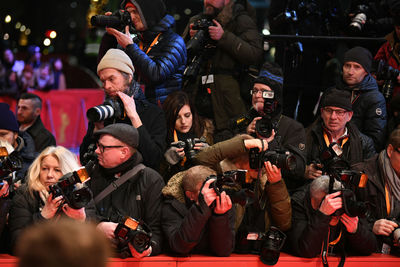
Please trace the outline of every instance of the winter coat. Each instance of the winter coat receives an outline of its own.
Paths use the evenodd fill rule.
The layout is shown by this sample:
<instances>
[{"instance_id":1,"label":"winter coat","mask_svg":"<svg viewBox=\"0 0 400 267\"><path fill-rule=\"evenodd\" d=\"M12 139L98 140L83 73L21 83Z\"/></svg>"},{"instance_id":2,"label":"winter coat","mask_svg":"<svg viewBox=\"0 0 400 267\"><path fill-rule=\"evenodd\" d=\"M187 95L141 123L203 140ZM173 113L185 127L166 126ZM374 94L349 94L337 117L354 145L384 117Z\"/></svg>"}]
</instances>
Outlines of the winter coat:
<instances>
[{"instance_id":1,"label":"winter coat","mask_svg":"<svg viewBox=\"0 0 400 267\"><path fill-rule=\"evenodd\" d=\"M186 47L182 38L172 30L175 21L173 17L169 15L165 15L158 24L138 35L139 39L144 43L144 51L135 43L128 45L125 49L126 54L130 57L134 65L136 78L140 83L145 85L145 90L146 98L151 102L159 105L163 103L166 97L172 92L181 89L182 81L182 74L186 64ZM116 39L112 35L106 34L103 37L99 53L98 62L110 48L117 47ZM161 34L158 40L146 54L146 52L153 41L161 32Z\"/></svg>"},{"instance_id":2,"label":"winter coat","mask_svg":"<svg viewBox=\"0 0 400 267\"><path fill-rule=\"evenodd\" d=\"M378 154L373 157L363 162L361 162L351 167L355 170L361 171L367 174L368 178L366 199L363 200L370 202L370 211L367 215L368 222L370 223L370 231L372 231L375 222L380 219L389 219L387 220L396 219L399 223L400 219L400 202L395 200L394 201L391 213L389 215L387 212L386 200L385 195L385 179L382 174L382 167L378 159L380 154ZM388 237L377 235L378 245L378 252L382 252L382 244L386 243L390 245L392 244L392 240Z\"/></svg>"},{"instance_id":3,"label":"winter coat","mask_svg":"<svg viewBox=\"0 0 400 267\"><path fill-rule=\"evenodd\" d=\"M362 133L368 136L373 140L376 152L383 149L385 142L387 118L386 103L385 99L379 90L375 79L369 74L368 74L360 84L355 87L349 88L343 82L337 86L341 89L352 91L352 104L353 114L352 121Z\"/></svg>"},{"instance_id":4,"label":"winter coat","mask_svg":"<svg viewBox=\"0 0 400 267\"><path fill-rule=\"evenodd\" d=\"M349 138L348 141L344 144L342 148L343 152L342 157L343 159L348 161L350 165L357 163L372 157L376 152L372 140L367 136L361 133L355 125L351 122L346 124ZM320 161L321 154L327 147L323 135L323 120L319 117L311 126L307 128L306 133L306 142L307 160L307 164L310 164L316 161Z\"/></svg>"},{"instance_id":5,"label":"winter coat","mask_svg":"<svg viewBox=\"0 0 400 267\"><path fill-rule=\"evenodd\" d=\"M223 28L224 32L220 40L216 41L216 47L204 61L197 76L184 90L192 93L196 101L197 95L207 95L207 91L211 91L211 98L212 106L207 110L197 108L199 113L204 116L211 116L215 119L216 125L216 130L226 129L230 119L245 113L246 109L240 94L240 81L239 77L242 71L249 65L259 65L263 60L262 38L253 19L248 14L244 6L234 1L230 1L223 9L216 18ZM199 20L202 15L196 15L190 19L183 34L186 43L190 39L189 30L191 24ZM201 81L203 75L214 75L214 82L203 86Z\"/></svg>"},{"instance_id":6,"label":"winter coat","mask_svg":"<svg viewBox=\"0 0 400 267\"><path fill-rule=\"evenodd\" d=\"M114 191L96 204L96 214L99 221L110 221L118 223L120 218L124 216L129 216L136 220L143 220L151 230L152 234L151 241L152 251L152 255L156 255L161 252L162 244L161 221L160 223L162 199L161 191L164 185L163 179L157 172L147 167L121 185ZM97 164L89 174L91 178L88 184L92 191L94 198L115 180L114 176L106 174L103 168ZM133 162L120 174L122 175L133 167L142 162L142 157L138 151L132 156Z\"/></svg>"},{"instance_id":7,"label":"winter coat","mask_svg":"<svg viewBox=\"0 0 400 267\"><path fill-rule=\"evenodd\" d=\"M172 177L163 189L164 201L162 211L162 229L166 236L170 249L176 253L185 255L194 253L211 254L217 256L228 256L232 253L234 246L235 234L234 227L235 217L234 208L221 215L213 213L212 209L205 203L203 197L199 196L199 204L190 202L185 196L182 185L182 179L185 172L180 172Z\"/></svg>"},{"instance_id":8,"label":"winter coat","mask_svg":"<svg viewBox=\"0 0 400 267\"><path fill-rule=\"evenodd\" d=\"M35 150L39 153L49 146L54 146L56 145L56 141L54 137L45 127L40 117L41 116L38 116L33 125L29 127L26 131L26 132L30 134L34 141L35 145Z\"/></svg>"},{"instance_id":9,"label":"winter coat","mask_svg":"<svg viewBox=\"0 0 400 267\"><path fill-rule=\"evenodd\" d=\"M39 192L33 190L33 195L30 193L26 184L24 184L19 188L18 188L12 200L12 204L11 209L9 215L9 226L11 234L11 247L14 248L19 237L25 228L32 225L46 220L41 214L42 209L45 204L41 198ZM95 214L94 203L90 202L85 208L86 220L95 220ZM60 209L54 217L55 218L60 215L67 217Z\"/></svg>"},{"instance_id":10,"label":"winter coat","mask_svg":"<svg viewBox=\"0 0 400 267\"><path fill-rule=\"evenodd\" d=\"M152 104L145 100L139 100L135 98L135 102L136 108L143 125L137 128L139 135L139 144L138 149L143 156L143 160L145 165L158 171L161 159L162 159L166 144L165 145L166 135L166 124L164 114L160 108L153 104ZM94 123L89 123L89 127L80 147L80 156L81 162L84 166L87 162L81 161L85 159L84 155L88 152L90 145L94 146L96 142L95 138L93 136ZM123 119L118 119L112 118L104 121L104 126L115 123L122 123L131 124L130 118L126 117Z\"/></svg>"},{"instance_id":11,"label":"winter coat","mask_svg":"<svg viewBox=\"0 0 400 267\"><path fill-rule=\"evenodd\" d=\"M34 142L32 138L28 133L24 132L20 132L18 138L16 139L17 145L15 149L19 154L22 159L22 168L16 172L16 180L21 180L21 182L25 182L25 180L28 169L34 160L38 155L38 154L35 150L35 146Z\"/></svg>"},{"instance_id":12,"label":"winter coat","mask_svg":"<svg viewBox=\"0 0 400 267\"><path fill-rule=\"evenodd\" d=\"M329 223L332 216L327 216L318 210L314 210L311 205L310 188L308 184L292 195L292 228L288 235L288 242L293 254L300 257L305 257L309 258L318 256L321 252L324 242L330 230L330 237L329 242L335 240L339 235L340 231L343 231L339 241L334 247L334 253L342 253L343 249L347 254L364 255L368 255L374 252L376 248L376 241L375 237L368 227L367 223L364 218L359 218L358 228L354 234L348 233L344 225L339 222L338 225L330 227Z\"/></svg>"}]
</instances>

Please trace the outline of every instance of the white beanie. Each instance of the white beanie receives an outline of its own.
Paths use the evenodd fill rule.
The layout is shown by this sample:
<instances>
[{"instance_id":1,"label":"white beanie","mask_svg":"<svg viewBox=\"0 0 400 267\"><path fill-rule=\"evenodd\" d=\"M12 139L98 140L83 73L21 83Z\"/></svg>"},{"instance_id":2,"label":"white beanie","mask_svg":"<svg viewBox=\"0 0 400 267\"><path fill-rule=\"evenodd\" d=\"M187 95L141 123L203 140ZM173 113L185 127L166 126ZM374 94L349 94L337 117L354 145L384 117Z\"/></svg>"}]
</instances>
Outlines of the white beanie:
<instances>
[{"instance_id":1,"label":"white beanie","mask_svg":"<svg viewBox=\"0 0 400 267\"><path fill-rule=\"evenodd\" d=\"M106 68L113 68L124 72L132 75L132 77L135 70L133 66L132 62L129 56L123 51L119 49L109 49L103 57L99 63L97 67L97 75L102 70Z\"/></svg>"}]
</instances>

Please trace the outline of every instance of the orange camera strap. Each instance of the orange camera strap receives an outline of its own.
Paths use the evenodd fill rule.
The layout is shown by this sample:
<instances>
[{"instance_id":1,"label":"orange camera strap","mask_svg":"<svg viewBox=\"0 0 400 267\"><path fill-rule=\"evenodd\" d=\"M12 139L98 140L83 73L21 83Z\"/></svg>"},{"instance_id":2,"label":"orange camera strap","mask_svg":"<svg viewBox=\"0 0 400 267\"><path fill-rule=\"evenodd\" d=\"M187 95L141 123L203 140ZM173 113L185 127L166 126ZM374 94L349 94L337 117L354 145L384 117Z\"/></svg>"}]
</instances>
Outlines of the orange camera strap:
<instances>
[{"instance_id":1,"label":"orange camera strap","mask_svg":"<svg viewBox=\"0 0 400 267\"><path fill-rule=\"evenodd\" d=\"M180 140L178 139L176 130L174 128L174 142L176 142ZM180 164L182 165L180 166L184 166L184 165L187 159L186 156L182 159L182 160Z\"/></svg>"},{"instance_id":2,"label":"orange camera strap","mask_svg":"<svg viewBox=\"0 0 400 267\"><path fill-rule=\"evenodd\" d=\"M158 41L158 40L161 35L161 34L160 32L152 42L145 53L148 54L152 48ZM140 41L139 46L142 51L144 51L143 43L144 42Z\"/></svg>"},{"instance_id":3,"label":"orange camera strap","mask_svg":"<svg viewBox=\"0 0 400 267\"><path fill-rule=\"evenodd\" d=\"M386 203L387 215L390 215L391 207L390 199L389 195L389 191L386 183L385 186L385 199Z\"/></svg>"}]
</instances>

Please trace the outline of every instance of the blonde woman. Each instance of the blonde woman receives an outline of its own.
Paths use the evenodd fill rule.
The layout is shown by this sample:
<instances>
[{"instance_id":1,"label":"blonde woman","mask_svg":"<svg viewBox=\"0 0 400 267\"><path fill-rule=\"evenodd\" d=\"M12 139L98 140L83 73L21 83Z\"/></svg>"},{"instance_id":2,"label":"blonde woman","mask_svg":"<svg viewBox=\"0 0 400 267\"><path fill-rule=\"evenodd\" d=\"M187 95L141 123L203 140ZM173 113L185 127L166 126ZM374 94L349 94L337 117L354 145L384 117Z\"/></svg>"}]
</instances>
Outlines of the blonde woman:
<instances>
[{"instance_id":1,"label":"blonde woman","mask_svg":"<svg viewBox=\"0 0 400 267\"><path fill-rule=\"evenodd\" d=\"M37 222L58 218L62 214L73 219L82 221L86 220L87 214L84 208L78 209L74 209L65 204L62 196L53 197L49 191L49 187L57 182L62 176L79 168L79 164L75 155L67 149L61 146L50 146L45 149L35 160L29 168L26 183L20 187L13 198L13 204L10 212L9 223L11 234L11 244L13 248L16 240L24 228Z\"/></svg>"}]
</instances>

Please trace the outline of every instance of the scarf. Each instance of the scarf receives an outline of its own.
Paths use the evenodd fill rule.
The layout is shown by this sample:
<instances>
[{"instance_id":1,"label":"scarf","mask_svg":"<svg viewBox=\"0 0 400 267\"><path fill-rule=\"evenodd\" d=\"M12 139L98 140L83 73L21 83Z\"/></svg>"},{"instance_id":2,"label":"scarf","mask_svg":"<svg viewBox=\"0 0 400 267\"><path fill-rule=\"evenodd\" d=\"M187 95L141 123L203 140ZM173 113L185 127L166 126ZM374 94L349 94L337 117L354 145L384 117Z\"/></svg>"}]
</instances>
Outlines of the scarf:
<instances>
[{"instance_id":1,"label":"scarf","mask_svg":"<svg viewBox=\"0 0 400 267\"><path fill-rule=\"evenodd\" d=\"M389 193L391 197L391 202L393 205L393 197L398 201L400 201L400 180L390 163L386 150L383 150L379 155L379 156L378 160L381 167L381 171L383 176L385 180L385 184L389 185L388 186Z\"/></svg>"}]
</instances>

